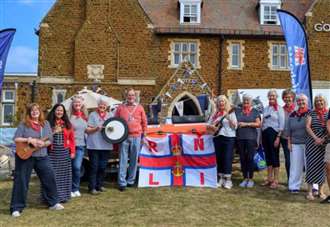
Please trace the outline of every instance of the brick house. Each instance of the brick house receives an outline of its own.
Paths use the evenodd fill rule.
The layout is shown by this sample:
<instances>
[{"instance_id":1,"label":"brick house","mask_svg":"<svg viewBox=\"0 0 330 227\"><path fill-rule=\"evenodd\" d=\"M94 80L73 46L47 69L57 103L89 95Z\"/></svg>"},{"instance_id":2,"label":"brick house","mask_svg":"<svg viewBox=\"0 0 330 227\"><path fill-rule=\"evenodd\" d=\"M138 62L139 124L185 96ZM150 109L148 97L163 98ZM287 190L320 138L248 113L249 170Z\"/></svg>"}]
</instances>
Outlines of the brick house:
<instances>
[{"instance_id":1,"label":"brick house","mask_svg":"<svg viewBox=\"0 0 330 227\"><path fill-rule=\"evenodd\" d=\"M329 62L330 44L329 40L330 8L330 0L240 0L234 1L220 0L58 0L40 23L39 38L40 42L37 90L38 90L37 100L48 108L57 101L57 97L68 97L84 86L93 87L99 86L111 96L121 99L125 88L133 87L140 92L140 102L146 106L151 103L153 97L162 98L163 106L160 117L164 118L174 114L173 105L183 99L191 99L190 106L196 105L191 112L202 113L196 102L196 96L203 94L230 94L235 90L241 88L290 88L290 77L286 47L276 13L277 7L294 13L304 25L308 35L310 51L311 74L314 87L330 88L330 66ZM192 70L197 79L189 79L180 84L187 70ZM182 62L189 59L193 66L187 68Z\"/></svg>"}]
</instances>

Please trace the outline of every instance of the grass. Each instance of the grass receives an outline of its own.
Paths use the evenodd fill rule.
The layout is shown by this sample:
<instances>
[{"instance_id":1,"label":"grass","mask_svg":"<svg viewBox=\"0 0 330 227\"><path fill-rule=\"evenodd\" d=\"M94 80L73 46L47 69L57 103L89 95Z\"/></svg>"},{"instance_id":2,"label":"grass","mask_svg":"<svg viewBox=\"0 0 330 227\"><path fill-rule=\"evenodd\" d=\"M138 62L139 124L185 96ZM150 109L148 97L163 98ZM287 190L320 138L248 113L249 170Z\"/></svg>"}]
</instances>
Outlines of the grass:
<instances>
[{"instance_id":1,"label":"grass","mask_svg":"<svg viewBox=\"0 0 330 227\"><path fill-rule=\"evenodd\" d=\"M15 219L10 216L8 211L11 194L12 181L0 181L0 226L121 226L302 226L330 226L330 206L319 204L319 200L309 202L304 199L305 192L290 196L285 185L281 185L278 191L259 186L266 172L256 173L256 180L257 186L253 189L243 189L239 188L240 175L237 166L234 171L234 186L233 190L217 189L187 188L160 188L144 189L130 188L124 192L118 192L115 182L107 182L106 186L109 190L97 196L87 195L87 188L84 182L82 188L83 197L75 198L65 204L65 211L50 211L38 202L39 192L39 184L37 178L31 181L27 207L21 217ZM282 175L282 184L285 180Z\"/></svg>"}]
</instances>

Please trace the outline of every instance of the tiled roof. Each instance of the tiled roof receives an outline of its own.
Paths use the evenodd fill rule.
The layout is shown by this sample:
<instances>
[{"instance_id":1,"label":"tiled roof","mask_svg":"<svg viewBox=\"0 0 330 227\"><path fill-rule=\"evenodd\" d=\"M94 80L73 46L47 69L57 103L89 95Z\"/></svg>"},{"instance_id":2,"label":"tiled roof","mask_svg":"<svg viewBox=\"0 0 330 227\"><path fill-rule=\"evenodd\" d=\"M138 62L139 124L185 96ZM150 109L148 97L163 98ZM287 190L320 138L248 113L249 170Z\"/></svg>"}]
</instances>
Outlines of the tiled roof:
<instances>
[{"instance_id":1,"label":"tiled roof","mask_svg":"<svg viewBox=\"0 0 330 227\"><path fill-rule=\"evenodd\" d=\"M259 20L257 7L259 0L203 0L203 3L201 11L201 23L197 25L180 25L179 16L179 7L178 0L138 0L141 6L153 24L155 33L187 33L210 34L233 34L256 35L282 35L280 26L268 25L260 25ZM298 17L302 22L306 12L313 2L315 0L283 0L282 9L289 11Z\"/></svg>"}]
</instances>

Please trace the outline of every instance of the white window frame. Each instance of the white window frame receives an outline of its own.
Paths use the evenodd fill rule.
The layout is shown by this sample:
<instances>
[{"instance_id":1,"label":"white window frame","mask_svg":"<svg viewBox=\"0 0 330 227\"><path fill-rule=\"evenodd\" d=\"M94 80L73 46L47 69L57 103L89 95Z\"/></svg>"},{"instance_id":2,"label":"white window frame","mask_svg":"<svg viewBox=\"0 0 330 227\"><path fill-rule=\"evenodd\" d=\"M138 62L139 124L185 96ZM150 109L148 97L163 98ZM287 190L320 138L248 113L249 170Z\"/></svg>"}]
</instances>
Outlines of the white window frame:
<instances>
[{"instance_id":1,"label":"white window frame","mask_svg":"<svg viewBox=\"0 0 330 227\"><path fill-rule=\"evenodd\" d=\"M14 119L13 119L15 115L15 100L16 94L15 90L9 89L4 89L2 90L1 107L1 125L4 126L10 126L14 123ZM12 106L12 111L13 115L11 116L13 117L11 122L5 122L5 117L4 113L5 109L5 106L9 106L8 105ZM12 94L12 99L6 99L6 92L11 92Z\"/></svg>"},{"instance_id":2,"label":"white window frame","mask_svg":"<svg viewBox=\"0 0 330 227\"><path fill-rule=\"evenodd\" d=\"M200 43L199 40L172 40L171 44L170 45L170 62L171 62L169 66L171 68L177 68L185 59L185 58L189 56L188 60L192 63L195 68L200 68L199 61L199 55L200 57L199 50ZM195 63L190 61L192 55L195 55L194 59ZM176 62L176 56L178 56L179 57L178 62ZM184 46L188 47L184 51ZM192 46L194 46L195 50L192 50ZM179 48L177 48L178 46L179 44Z\"/></svg>"},{"instance_id":3,"label":"white window frame","mask_svg":"<svg viewBox=\"0 0 330 227\"><path fill-rule=\"evenodd\" d=\"M260 23L263 25L280 25L280 22L277 14L276 9L281 9L281 1L279 0L260 0ZM266 7L269 8L269 15L266 14L268 14L265 9ZM264 18L267 16L269 16L269 18ZM275 11L272 11L272 9L275 9ZM274 17L275 15L275 19L270 17Z\"/></svg>"},{"instance_id":4,"label":"white window frame","mask_svg":"<svg viewBox=\"0 0 330 227\"><path fill-rule=\"evenodd\" d=\"M232 43L231 48L231 68L240 68L241 66L241 48L240 43ZM237 59L237 63L239 64L235 65L234 64L234 55ZM237 47L238 48L238 52L236 53L234 53L234 47Z\"/></svg>"},{"instance_id":5,"label":"white window frame","mask_svg":"<svg viewBox=\"0 0 330 227\"><path fill-rule=\"evenodd\" d=\"M1 125L4 126L10 126L14 123L15 109L15 103L2 103L1 112ZM11 122L5 122L5 117L4 113L5 109L5 106L9 106L7 105L12 106L12 110L13 116L12 114L13 119L12 117Z\"/></svg>"},{"instance_id":6,"label":"white window frame","mask_svg":"<svg viewBox=\"0 0 330 227\"><path fill-rule=\"evenodd\" d=\"M53 89L52 102L52 106L53 106L58 103L58 99L57 99L59 94L62 94L63 96L63 102L65 99L67 90L65 89Z\"/></svg>"},{"instance_id":7,"label":"white window frame","mask_svg":"<svg viewBox=\"0 0 330 227\"><path fill-rule=\"evenodd\" d=\"M228 64L228 65L227 69L232 70L242 70L244 66L243 57L244 59L244 45L245 41L243 40L227 40L228 46L227 45L228 56L229 56L227 60ZM238 54L238 65L234 65L233 62L233 57L234 55L233 50L234 46L238 46L239 47Z\"/></svg>"},{"instance_id":8,"label":"white window frame","mask_svg":"<svg viewBox=\"0 0 330 227\"><path fill-rule=\"evenodd\" d=\"M8 89L10 90L4 89L2 92L2 102L15 102L15 90ZM6 99L6 94L5 96L6 92L11 92L13 95L12 94L13 98L11 99Z\"/></svg>"},{"instance_id":9,"label":"white window frame","mask_svg":"<svg viewBox=\"0 0 330 227\"><path fill-rule=\"evenodd\" d=\"M285 43L283 42L273 42L271 43L270 44L270 65L271 70L282 70L286 71L290 70L289 59L287 47ZM274 48L278 49L277 50L277 53L274 53ZM276 58L277 63L274 62L274 58ZM284 53L283 51L284 49Z\"/></svg>"},{"instance_id":10,"label":"white window frame","mask_svg":"<svg viewBox=\"0 0 330 227\"><path fill-rule=\"evenodd\" d=\"M201 0L180 0L180 23L183 24L200 24L201 22ZM196 12L192 12L193 7L197 8L196 9ZM190 18L190 21L186 21L185 23L185 18ZM188 6L189 12L185 12ZM191 21L191 18L197 18L193 21Z\"/></svg>"}]
</instances>

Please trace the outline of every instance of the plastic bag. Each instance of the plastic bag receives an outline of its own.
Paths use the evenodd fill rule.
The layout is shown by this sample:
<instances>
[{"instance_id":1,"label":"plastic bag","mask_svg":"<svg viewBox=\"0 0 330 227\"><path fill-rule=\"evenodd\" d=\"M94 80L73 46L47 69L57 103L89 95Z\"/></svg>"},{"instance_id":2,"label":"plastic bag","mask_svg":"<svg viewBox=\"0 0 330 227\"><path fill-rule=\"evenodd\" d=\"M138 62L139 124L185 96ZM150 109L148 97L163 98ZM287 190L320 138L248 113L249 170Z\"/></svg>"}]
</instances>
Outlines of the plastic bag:
<instances>
[{"instance_id":1,"label":"plastic bag","mask_svg":"<svg viewBox=\"0 0 330 227\"><path fill-rule=\"evenodd\" d=\"M254 160L255 170L260 171L266 169L267 167L265 156L264 150L262 146L260 145L257 149L255 154L254 156Z\"/></svg>"}]
</instances>

